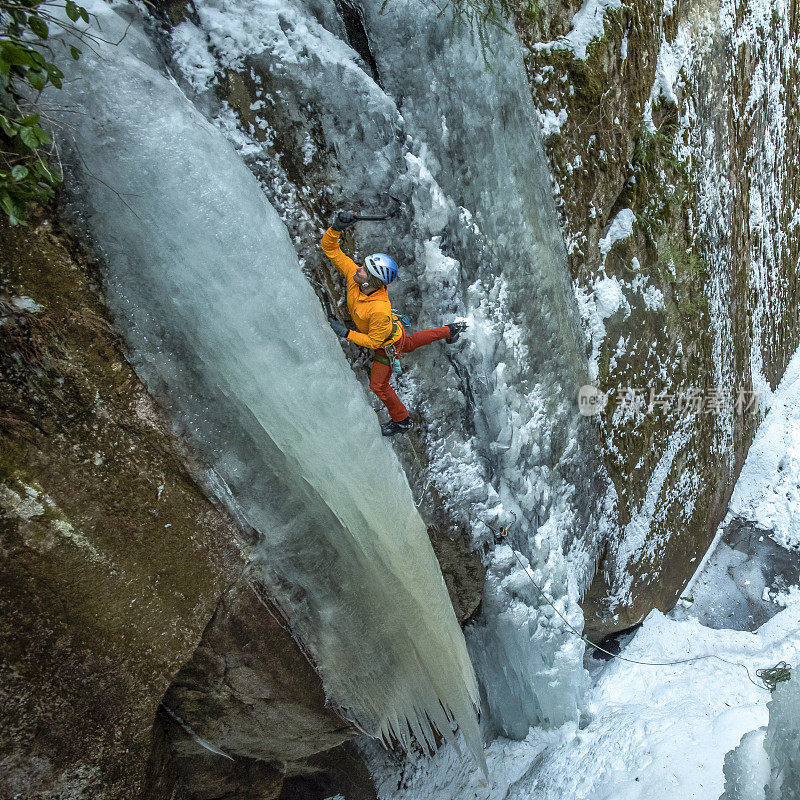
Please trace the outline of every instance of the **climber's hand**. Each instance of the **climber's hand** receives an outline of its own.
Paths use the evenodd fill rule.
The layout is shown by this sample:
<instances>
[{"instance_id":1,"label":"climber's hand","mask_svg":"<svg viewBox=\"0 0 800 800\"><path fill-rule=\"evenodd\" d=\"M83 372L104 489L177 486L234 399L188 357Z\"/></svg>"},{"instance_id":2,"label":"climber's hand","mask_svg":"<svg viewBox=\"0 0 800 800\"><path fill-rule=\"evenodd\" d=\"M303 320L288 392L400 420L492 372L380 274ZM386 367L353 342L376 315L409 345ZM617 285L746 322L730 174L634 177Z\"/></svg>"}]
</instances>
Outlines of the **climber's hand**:
<instances>
[{"instance_id":1,"label":"climber's hand","mask_svg":"<svg viewBox=\"0 0 800 800\"><path fill-rule=\"evenodd\" d=\"M330 325L333 330L339 337L346 338L349 332L349 330L346 325L336 318L332 316L328 317L328 321Z\"/></svg>"},{"instance_id":2,"label":"climber's hand","mask_svg":"<svg viewBox=\"0 0 800 800\"><path fill-rule=\"evenodd\" d=\"M357 218L355 213L351 211L341 210L337 211L331 227L334 231L341 232L354 223Z\"/></svg>"}]
</instances>

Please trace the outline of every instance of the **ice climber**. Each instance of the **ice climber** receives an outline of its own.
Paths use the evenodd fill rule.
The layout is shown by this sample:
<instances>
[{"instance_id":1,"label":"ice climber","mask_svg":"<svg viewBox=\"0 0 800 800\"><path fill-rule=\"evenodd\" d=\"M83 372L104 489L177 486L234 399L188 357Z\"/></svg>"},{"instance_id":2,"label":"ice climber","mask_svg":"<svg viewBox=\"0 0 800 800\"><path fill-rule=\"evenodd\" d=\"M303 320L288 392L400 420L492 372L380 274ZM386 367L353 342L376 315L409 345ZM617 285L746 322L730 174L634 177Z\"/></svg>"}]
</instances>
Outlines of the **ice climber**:
<instances>
[{"instance_id":1,"label":"ice climber","mask_svg":"<svg viewBox=\"0 0 800 800\"><path fill-rule=\"evenodd\" d=\"M394 260L382 252L368 255L360 267L339 248L340 233L357 220L356 214L348 211L338 211L333 223L323 236L321 246L324 253L344 276L347 283L347 306L357 330L351 330L337 318L329 315L329 323L337 335L354 343L375 351L370 376L370 387L388 409L391 420L381 425L381 432L385 437L410 430L411 423L408 411L388 382L394 369L399 372L396 357L438 340L453 344L466 327L466 322L456 322L437 328L407 334L401 319L392 311L387 288L397 275L398 267Z\"/></svg>"}]
</instances>

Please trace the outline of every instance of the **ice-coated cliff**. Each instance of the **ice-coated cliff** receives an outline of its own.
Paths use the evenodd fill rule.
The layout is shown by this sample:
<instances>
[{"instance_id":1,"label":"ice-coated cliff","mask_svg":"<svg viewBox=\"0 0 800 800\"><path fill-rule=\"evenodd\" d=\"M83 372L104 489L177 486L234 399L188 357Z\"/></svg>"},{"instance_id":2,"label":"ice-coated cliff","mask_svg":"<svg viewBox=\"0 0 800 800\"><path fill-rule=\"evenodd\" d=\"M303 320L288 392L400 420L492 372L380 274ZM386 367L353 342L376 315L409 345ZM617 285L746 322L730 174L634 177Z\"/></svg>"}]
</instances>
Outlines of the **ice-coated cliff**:
<instances>
[{"instance_id":1,"label":"ice-coated cliff","mask_svg":"<svg viewBox=\"0 0 800 800\"><path fill-rule=\"evenodd\" d=\"M401 262L401 277L392 287L393 305L411 314L414 328L438 325L457 315L470 319L469 344L454 352L432 347L407 359L401 391L421 419L428 460L426 478L476 543L492 539L488 527L513 523L511 543L529 562L536 580L577 628L582 624L577 599L592 574L605 486L593 456L591 434L577 414L576 390L589 376L579 339L575 309L520 48L514 37L487 30L491 52L426 2L362 3L358 12L333 2L209 0L193 5L191 17L171 31L170 44L181 85L234 144L284 218L306 265L316 261L316 238L325 221L318 207L382 202L389 194L405 202L405 213L391 224L357 227L357 252L388 251ZM466 635L489 713L497 730L523 737L531 724L556 724L577 718L583 685L582 643L571 635L535 589L515 558L498 551L490 560L483 610Z\"/></svg>"},{"instance_id":2,"label":"ice-coated cliff","mask_svg":"<svg viewBox=\"0 0 800 800\"><path fill-rule=\"evenodd\" d=\"M411 736L433 743L433 727L448 736L455 720L479 761L483 755L474 712L478 697L473 670L434 555L404 475L392 451L376 432L373 417L302 271L286 230L253 176L218 130L205 120L166 73L156 50L135 22L117 47L98 41L71 70L58 110L70 135L62 137L77 185L75 197L106 263L110 305L131 349L132 360L152 392L172 411L176 423L206 463L218 495L255 531L249 554L254 572L269 586L291 626L321 674L329 699L369 734L408 744ZM120 39L132 8L98 3L89 6L106 39Z\"/></svg>"},{"instance_id":3,"label":"ice-coated cliff","mask_svg":"<svg viewBox=\"0 0 800 800\"><path fill-rule=\"evenodd\" d=\"M455 352L435 347L408 362L403 390L423 420L429 480L476 543L492 539L488 527L513 523L508 544L490 554L483 609L466 634L492 726L506 735L523 738L531 724L556 726L579 717L584 687L583 643L568 631L550 602L578 629L583 622L577 601L593 570L606 484L596 462L588 423L578 415L576 395L589 374L520 49L514 37L492 30L487 52L465 30L424 2L366 3L354 19L333 2L209 0L191 6L191 16L165 37L137 20L116 50L100 44L76 64L65 93L84 112L70 125L73 164L90 230L107 257L110 300L141 374L209 464L214 491L257 533L252 555L322 676L330 699L369 733L407 743L411 735L431 742L431 727L447 733L453 717L476 752L479 747L471 705L477 700L473 674L422 525L398 462L377 435L376 424L299 267L317 256L321 208L399 196L407 211L388 226L359 227L358 250L389 250L404 268L391 297L419 329L459 315L471 320L470 343ZM119 38L134 9L121 4L96 8L106 38ZM295 161L284 157L292 140L299 142ZM171 51L169 69L160 60L164 47ZM289 226L291 241L270 203Z\"/></svg>"}]
</instances>

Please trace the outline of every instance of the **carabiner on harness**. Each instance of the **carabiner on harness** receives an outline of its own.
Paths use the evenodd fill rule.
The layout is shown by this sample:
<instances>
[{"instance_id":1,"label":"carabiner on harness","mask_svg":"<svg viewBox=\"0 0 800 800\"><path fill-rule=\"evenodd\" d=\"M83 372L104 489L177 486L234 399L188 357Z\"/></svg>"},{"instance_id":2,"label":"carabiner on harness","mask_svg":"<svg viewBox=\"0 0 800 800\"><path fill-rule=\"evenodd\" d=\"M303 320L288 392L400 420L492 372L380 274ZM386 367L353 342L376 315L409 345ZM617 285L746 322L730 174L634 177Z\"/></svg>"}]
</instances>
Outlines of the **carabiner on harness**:
<instances>
[{"instance_id":1,"label":"carabiner on harness","mask_svg":"<svg viewBox=\"0 0 800 800\"><path fill-rule=\"evenodd\" d=\"M402 367L396 355L396 348L394 344L389 344L384 347L384 351L389 362L392 372L396 375L402 374Z\"/></svg>"}]
</instances>

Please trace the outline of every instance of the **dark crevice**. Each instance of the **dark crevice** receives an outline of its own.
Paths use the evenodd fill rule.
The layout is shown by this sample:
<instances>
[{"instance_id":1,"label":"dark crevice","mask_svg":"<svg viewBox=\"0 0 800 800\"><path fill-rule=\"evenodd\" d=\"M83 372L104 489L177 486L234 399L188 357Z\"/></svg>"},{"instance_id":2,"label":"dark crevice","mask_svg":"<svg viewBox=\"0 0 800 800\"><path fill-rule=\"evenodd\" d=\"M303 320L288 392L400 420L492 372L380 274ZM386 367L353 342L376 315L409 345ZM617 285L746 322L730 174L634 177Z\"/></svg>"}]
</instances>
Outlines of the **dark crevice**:
<instances>
[{"instance_id":1,"label":"dark crevice","mask_svg":"<svg viewBox=\"0 0 800 800\"><path fill-rule=\"evenodd\" d=\"M476 407L475 397L471 387L470 375L466 368L456 360L450 352L446 352L446 357L453 368L459 380L466 401L464 411L463 420L465 429L469 436L476 436L476 429L474 415Z\"/></svg>"},{"instance_id":2,"label":"dark crevice","mask_svg":"<svg viewBox=\"0 0 800 800\"><path fill-rule=\"evenodd\" d=\"M371 50L367 34L362 9L352 0L336 0L336 7L344 24L349 45L357 52L368 67L374 81L383 88L379 75L376 61Z\"/></svg>"}]
</instances>

